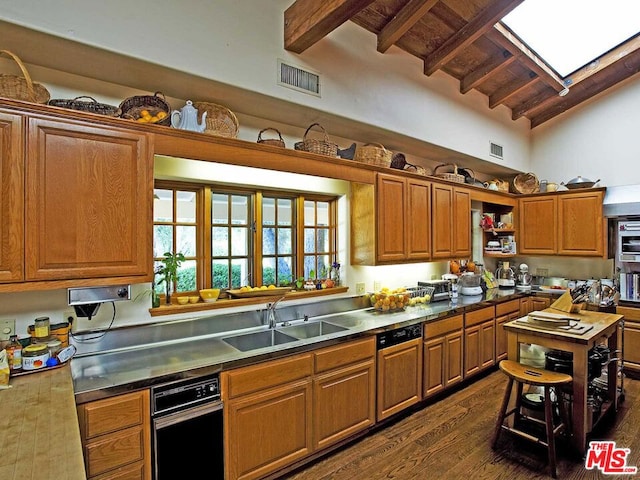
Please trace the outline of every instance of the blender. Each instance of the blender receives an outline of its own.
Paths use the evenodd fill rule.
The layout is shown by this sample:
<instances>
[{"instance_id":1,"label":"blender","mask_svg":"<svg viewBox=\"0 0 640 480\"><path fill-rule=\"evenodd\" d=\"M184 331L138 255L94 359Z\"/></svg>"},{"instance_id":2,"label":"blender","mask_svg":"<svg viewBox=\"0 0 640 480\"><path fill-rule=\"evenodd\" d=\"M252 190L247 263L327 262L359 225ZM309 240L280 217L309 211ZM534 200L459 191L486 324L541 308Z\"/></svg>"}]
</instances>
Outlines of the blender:
<instances>
[{"instance_id":1,"label":"blender","mask_svg":"<svg viewBox=\"0 0 640 480\"><path fill-rule=\"evenodd\" d=\"M517 279L516 288L519 290L531 290L532 277L530 273L528 272L529 268L527 264L521 263L519 266L519 271L517 275Z\"/></svg>"},{"instance_id":2,"label":"blender","mask_svg":"<svg viewBox=\"0 0 640 480\"><path fill-rule=\"evenodd\" d=\"M498 283L498 288L513 288L515 285L515 274L508 261L503 261L500 265L496 271L496 276Z\"/></svg>"},{"instance_id":3,"label":"blender","mask_svg":"<svg viewBox=\"0 0 640 480\"><path fill-rule=\"evenodd\" d=\"M483 291L480 284L481 283L482 275L475 274L471 272L469 272L461 275L458 280L459 288L459 293L463 295L467 295L471 296L478 295L482 295Z\"/></svg>"}]
</instances>

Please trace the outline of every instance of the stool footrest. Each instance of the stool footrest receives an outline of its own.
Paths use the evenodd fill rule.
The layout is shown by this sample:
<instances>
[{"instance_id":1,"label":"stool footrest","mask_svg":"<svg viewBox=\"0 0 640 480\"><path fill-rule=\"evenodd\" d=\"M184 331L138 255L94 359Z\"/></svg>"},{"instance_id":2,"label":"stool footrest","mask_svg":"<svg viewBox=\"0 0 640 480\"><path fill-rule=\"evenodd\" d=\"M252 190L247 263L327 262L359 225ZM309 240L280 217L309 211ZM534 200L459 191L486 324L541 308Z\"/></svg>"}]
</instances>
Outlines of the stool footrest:
<instances>
[{"instance_id":1,"label":"stool footrest","mask_svg":"<svg viewBox=\"0 0 640 480\"><path fill-rule=\"evenodd\" d=\"M547 442L539 438L522 431L506 425L502 425L502 429L506 430L516 435L526 439L537 444L539 444L545 447L549 446Z\"/></svg>"}]
</instances>

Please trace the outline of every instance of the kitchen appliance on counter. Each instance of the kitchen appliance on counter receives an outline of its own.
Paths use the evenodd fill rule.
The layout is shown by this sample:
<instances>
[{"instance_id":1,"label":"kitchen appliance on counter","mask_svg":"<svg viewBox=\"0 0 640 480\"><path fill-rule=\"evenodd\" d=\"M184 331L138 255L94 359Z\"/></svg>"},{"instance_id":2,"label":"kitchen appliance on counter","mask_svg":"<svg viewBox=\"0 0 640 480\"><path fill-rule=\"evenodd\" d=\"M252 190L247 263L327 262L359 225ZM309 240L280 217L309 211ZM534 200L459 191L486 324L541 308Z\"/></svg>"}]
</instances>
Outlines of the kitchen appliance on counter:
<instances>
[{"instance_id":1,"label":"kitchen appliance on counter","mask_svg":"<svg viewBox=\"0 0 640 480\"><path fill-rule=\"evenodd\" d=\"M441 280L419 281L418 284L419 287L433 287L434 291L431 298L431 302L436 302L445 300L449 300L451 296L451 281L442 279Z\"/></svg>"},{"instance_id":2,"label":"kitchen appliance on counter","mask_svg":"<svg viewBox=\"0 0 640 480\"><path fill-rule=\"evenodd\" d=\"M532 277L529 272L529 268L527 264L521 263L519 266L519 271L516 278L516 289L526 291L531 290L532 286Z\"/></svg>"},{"instance_id":3,"label":"kitchen appliance on counter","mask_svg":"<svg viewBox=\"0 0 640 480\"><path fill-rule=\"evenodd\" d=\"M464 295L473 296L482 295L483 291L481 285L482 275L466 273L460 276L458 280L459 288L459 294Z\"/></svg>"},{"instance_id":4,"label":"kitchen appliance on counter","mask_svg":"<svg viewBox=\"0 0 640 480\"><path fill-rule=\"evenodd\" d=\"M224 478L223 411L218 373L203 377L191 378L156 386L151 389L152 440L154 480L164 480L182 478L187 471L190 476L202 478Z\"/></svg>"},{"instance_id":5,"label":"kitchen appliance on counter","mask_svg":"<svg viewBox=\"0 0 640 480\"><path fill-rule=\"evenodd\" d=\"M496 271L496 278L498 282L498 288L515 288L515 274L508 261L502 261L499 265Z\"/></svg>"}]
</instances>

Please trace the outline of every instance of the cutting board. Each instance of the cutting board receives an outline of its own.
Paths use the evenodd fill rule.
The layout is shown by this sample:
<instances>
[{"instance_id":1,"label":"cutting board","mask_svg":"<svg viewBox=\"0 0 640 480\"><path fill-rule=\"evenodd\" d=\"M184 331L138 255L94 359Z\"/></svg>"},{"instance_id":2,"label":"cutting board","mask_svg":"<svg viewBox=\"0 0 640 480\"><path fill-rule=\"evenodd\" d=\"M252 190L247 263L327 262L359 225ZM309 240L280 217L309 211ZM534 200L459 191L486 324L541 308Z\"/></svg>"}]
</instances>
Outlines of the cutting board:
<instances>
[{"instance_id":1,"label":"cutting board","mask_svg":"<svg viewBox=\"0 0 640 480\"><path fill-rule=\"evenodd\" d=\"M516 320L516 323L538 329L581 335L592 329L592 325L585 324L565 315L546 312L534 311L527 316Z\"/></svg>"}]
</instances>

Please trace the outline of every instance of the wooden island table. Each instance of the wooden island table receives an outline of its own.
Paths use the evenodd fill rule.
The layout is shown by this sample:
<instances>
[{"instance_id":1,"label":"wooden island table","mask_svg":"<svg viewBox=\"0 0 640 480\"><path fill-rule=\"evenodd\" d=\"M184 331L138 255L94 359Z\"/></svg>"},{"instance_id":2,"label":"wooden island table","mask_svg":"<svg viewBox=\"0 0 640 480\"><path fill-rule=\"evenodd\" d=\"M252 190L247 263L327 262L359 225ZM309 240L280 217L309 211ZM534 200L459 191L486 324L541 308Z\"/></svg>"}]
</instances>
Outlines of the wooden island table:
<instances>
[{"instance_id":1,"label":"wooden island table","mask_svg":"<svg viewBox=\"0 0 640 480\"><path fill-rule=\"evenodd\" d=\"M596 421L587 405L588 373L588 352L597 344L607 344L613 357L623 357L614 353L618 348L618 341L623 315L611 313L604 313L584 310L578 313L566 313L550 308L543 312L565 315L587 326L588 330L581 334L577 334L555 328L539 327L532 324L523 324L527 317L514 320L503 325L507 333L508 355L509 360L520 361L520 344L537 345L552 349L573 353L573 392L572 415L572 433L571 442L577 453L584 457L587 450L587 437ZM602 407L599 419L609 410L617 411L618 393L618 365L615 361L609 363L607 368L608 380L608 401Z\"/></svg>"}]
</instances>

